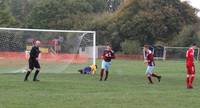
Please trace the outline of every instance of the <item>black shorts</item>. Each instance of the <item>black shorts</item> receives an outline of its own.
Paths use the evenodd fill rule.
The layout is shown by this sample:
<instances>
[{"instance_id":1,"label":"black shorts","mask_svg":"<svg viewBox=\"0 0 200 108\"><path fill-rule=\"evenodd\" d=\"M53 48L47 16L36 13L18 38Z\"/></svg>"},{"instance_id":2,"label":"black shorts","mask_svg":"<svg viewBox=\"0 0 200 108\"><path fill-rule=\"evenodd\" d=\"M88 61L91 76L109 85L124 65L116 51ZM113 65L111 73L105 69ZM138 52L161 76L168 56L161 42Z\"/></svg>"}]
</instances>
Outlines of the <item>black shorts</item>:
<instances>
[{"instance_id":1,"label":"black shorts","mask_svg":"<svg viewBox=\"0 0 200 108\"><path fill-rule=\"evenodd\" d=\"M29 69L33 70L35 68L40 69L40 65L38 61L39 60L33 59L29 59Z\"/></svg>"}]
</instances>

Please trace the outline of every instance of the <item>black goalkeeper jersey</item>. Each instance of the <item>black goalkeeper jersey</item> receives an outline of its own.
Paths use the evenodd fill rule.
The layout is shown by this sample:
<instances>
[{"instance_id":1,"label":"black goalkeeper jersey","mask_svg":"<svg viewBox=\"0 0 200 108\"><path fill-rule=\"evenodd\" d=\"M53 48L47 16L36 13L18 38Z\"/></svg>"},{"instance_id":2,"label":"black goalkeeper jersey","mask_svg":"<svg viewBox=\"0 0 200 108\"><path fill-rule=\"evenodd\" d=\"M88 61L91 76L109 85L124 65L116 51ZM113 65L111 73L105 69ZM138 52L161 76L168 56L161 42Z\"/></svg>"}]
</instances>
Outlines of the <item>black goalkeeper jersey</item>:
<instances>
[{"instance_id":1,"label":"black goalkeeper jersey","mask_svg":"<svg viewBox=\"0 0 200 108\"><path fill-rule=\"evenodd\" d=\"M30 59L34 59L38 58L38 57L40 53L39 47L33 46L30 52Z\"/></svg>"}]
</instances>

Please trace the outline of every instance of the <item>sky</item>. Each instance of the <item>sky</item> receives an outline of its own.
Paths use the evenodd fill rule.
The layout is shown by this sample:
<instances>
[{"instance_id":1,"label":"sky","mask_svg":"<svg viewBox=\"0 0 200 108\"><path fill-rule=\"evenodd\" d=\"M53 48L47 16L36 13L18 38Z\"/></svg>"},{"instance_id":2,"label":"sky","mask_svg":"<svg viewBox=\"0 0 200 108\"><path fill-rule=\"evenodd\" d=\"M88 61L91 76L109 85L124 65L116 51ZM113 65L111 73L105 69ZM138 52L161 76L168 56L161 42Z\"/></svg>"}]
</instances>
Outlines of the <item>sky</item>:
<instances>
[{"instance_id":1,"label":"sky","mask_svg":"<svg viewBox=\"0 0 200 108\"><path fill-rule=\"evenodd\" d=\"M191 5L196 8L200 10L200 0L180 0L182 1L186 1ZM198 12L198 16L200 17L200 12Z\"/></svg>"}]
</instances>

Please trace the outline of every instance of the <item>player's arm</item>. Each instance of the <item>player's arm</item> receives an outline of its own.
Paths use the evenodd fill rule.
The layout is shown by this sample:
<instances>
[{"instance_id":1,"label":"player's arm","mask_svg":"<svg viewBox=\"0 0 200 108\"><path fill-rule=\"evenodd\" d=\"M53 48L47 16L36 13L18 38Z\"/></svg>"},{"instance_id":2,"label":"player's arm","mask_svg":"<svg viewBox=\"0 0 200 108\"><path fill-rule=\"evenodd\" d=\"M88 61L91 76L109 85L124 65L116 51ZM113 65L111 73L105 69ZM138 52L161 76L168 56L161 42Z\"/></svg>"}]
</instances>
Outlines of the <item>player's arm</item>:
<instances>
[{"instance_id":1,"label":"player's arm","mask_svg":"<svg viewBox=\"0 0 200 108\"><path fill-rule=\"evenodd\" d=\"M147 56L144 57L144 62L145 64L148 63Z\"/></svg>"},{"instance_id":2,"label":"player's arm","mask_svg":"<svg viewBox=\"0 0 200 108\"><path fill-rule=\"evenodd\" d=\"M92 72L93 74L96 73L96 68L92 68Z\"/></svg>"},{"instance_id":3,"label":"player's arm","mask_svg":"<svg viewBox=\"0 0 200 108\"><path fill-rule=\"evenodd\" d=\"M36 60L40 60L42 56L42 54L40 52L38 56L36 59Z\"/></svg>"},{"instance_id":4,"label":"player's arm","mask_svg":"<svg viewBox=\"0 0 200 108\"><path fill-rule=\"evenodd\" d=\"M30 57L32 58L36 58L36 51L33 47L30 52Z\"/></svg>"},{"instance_id":5,"label":"player's arm","mask_svg":"<svg viewBox=\"0 0 200 108\"><path fill-rule=\"evenodd\" d=\"M110 58L115 59L116 57L114 51L110 51L112 52L111 55L112 57Z\"/></svg>"},{"instance_id":6,"label":"player's arm","mask_svg":"<svg viewBox=\"0 0 200 108\"><path fill-rule=\"evenodd\" d=\"M148 57L148 53L146 56L145 54L144 61L145 64L149 62Z\"/></svg>"},{"instance_id":7,"label":"player's arm","mask_svg":"<svg viewBox=\"0 0 200 108\"><path fill-rule=\"evenodd\" d=\"M144 60L144 62L146 65L149 61L150 60Z\"/></svg>"},{"instance_id":8,"label":"player's arm","mask_svg":"<svg viewBox=\"0 0 200 108\"><path fill-rule=\"evenodd\" d=\"M105 51L104 51L101 57L103 59L107 58L106 57Z\"/></svg>"}]
</instances>

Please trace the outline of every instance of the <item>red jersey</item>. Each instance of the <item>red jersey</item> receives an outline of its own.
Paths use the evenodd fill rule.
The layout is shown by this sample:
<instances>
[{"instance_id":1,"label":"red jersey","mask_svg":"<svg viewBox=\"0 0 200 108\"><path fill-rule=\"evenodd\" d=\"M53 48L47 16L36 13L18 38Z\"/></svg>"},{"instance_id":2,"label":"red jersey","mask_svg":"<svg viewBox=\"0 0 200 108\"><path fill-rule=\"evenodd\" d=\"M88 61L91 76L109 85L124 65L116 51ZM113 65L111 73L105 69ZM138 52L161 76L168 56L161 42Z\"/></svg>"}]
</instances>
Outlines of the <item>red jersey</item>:
<instances>
[{"instance_id":1,"label":"red jersey","mask_svg":"<svg viewBox=\"0 0 200 108\"><path fill-rule=\"evenodd\" d=\"M112 51L108 50L104 50L103 55L102 54L104 61L108 62L112 61L110 60L115 58L115 55L113 51L111 50Z\"/></svg>"},{"instance_id":2,"label":"red jersey","mask_svg":"<svg viewBox=\"0 0 200 108\"><path fill-rule=\"evenodd\" d=\"M148 66L155 66L154 57L154 56L151 50L149 50L145 52L145 58L148 62Z\"/></svg>"},{"instance_id":3,"label":"red jersey","mask_svg":"<svg viewBox=\"0 0 200 108\"><path fill-rule=\"evenodd\" d=\"M189 48L186 53L186 65L189 66L194 66L194 48Z\"/></svg>"}]
</instances>

